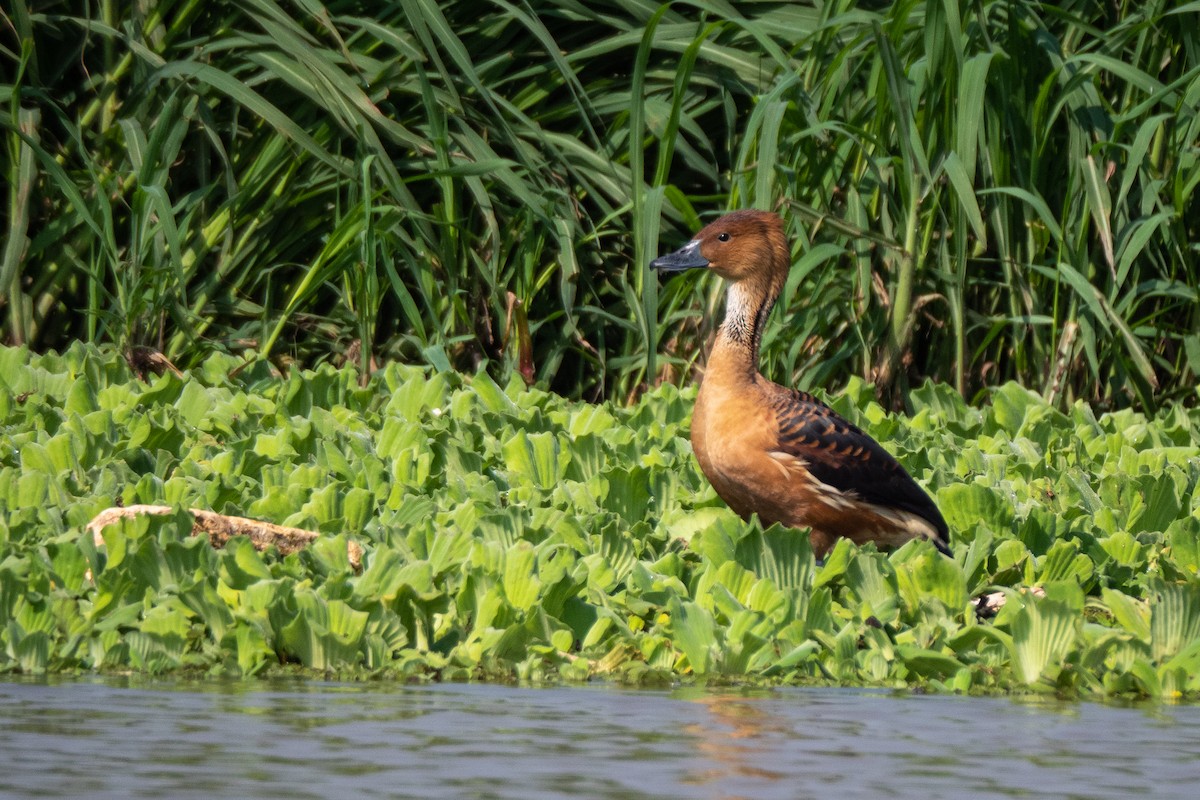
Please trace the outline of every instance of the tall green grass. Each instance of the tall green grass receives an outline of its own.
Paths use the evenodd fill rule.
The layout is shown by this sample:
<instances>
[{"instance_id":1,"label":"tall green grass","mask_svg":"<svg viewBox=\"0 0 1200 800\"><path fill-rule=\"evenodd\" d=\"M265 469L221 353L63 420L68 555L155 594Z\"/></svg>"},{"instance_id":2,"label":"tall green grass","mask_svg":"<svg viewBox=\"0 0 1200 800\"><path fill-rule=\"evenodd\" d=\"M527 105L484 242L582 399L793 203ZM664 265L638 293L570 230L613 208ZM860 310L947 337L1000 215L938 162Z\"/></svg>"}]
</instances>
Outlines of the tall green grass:
<instances>
[{"instance_id":1,"label":"tall green grass","mask_svg":"<svg viewBox=\"0 0 1200 800\"><path fill-rule=\"evenodd\" d=\"M687 380L719 305L719 286L685 278L660 287L645 264L719 211L746 206L780 208L797 240L797 266L763 350L772 376L802 385L837 384L858 373L893 396L919 376L950 382L969 397L1006 379L1017 379L1055 402L1153 405L1194 396L1200 361L1199 235L1200 3L999 2L659 3L496 0L488 4L415 0L375 5L339 0L165 0L141 3L13 0L0 15L0 132L4 137L0 318L3 340L47 350L78 339L157 349L184 368L217 351L260 353L278 365L352 359L365 371L385 360L427 361L442 369L488 365L501 380L516 372L572 396L627 398L654 382Z\"/></svg>"}]
</instances>

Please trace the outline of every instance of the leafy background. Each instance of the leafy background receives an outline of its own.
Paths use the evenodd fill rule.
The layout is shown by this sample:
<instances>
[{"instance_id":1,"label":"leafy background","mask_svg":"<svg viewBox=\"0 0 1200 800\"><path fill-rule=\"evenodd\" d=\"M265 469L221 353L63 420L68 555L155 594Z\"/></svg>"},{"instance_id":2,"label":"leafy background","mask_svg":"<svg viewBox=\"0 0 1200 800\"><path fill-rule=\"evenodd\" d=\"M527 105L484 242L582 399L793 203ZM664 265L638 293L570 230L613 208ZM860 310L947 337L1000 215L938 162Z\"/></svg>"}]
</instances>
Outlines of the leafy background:
<instances>
[{"instance_id":1,"label":"leafy background","mask_svg":"<svg viewBox=\"0 0 1200 800\"><path fill-rule=\"evenodd\" d=\"M639 0L495 0L488 2L314 0L13 0L0 15L0 126L5 142L0 327L8 344L61 349L76 340L158 350L185 369L216 353L252 352L279 365L355 362L363 375L382 361L426 362L473 372L483 363L501 384L514 372L568 397L627 400L662 381L684 384L713 324L719 286L681 279L661 291L645 266L656 251L678 245L707 218L728 207L779 207L788 219L799 259L774 326L763 343L768 375L802 387L842 385L855 374L872 382L890 407L928 376L978 401L984 389L1015 379L1062 409L1079 397L1109 408L1193 401L1200 366L1199 209L1200 3L1012 0L650 3Z\"/></svg>"},{"instance_id":2,"label":"leafy background","mask_svg":"<svg viewBox=\"0 0 1200 800\"><path fill-rule=\"evenodd\" d=\"M180 670L251 675L295 666L344 675L650 681L689 678L920 685L938 689L1196 697L1200 672L1200 419L1193 408L1200 356L1199 239L1200 3L985 0L974 2L684 3L537 1L364 3L350 0L14 0L0 9L0 134L4 135L0 331L0 671ZM686 277L659 287L646 265L721 210L750 206L780 209L795 243L796 265L762 347L766 374L798 387L844 387L834 405L886 444L935 496L955 532L953 561L916 542L888 555L843 543L817 566L802 535L738 521L697 472L686 438L693 370L720 307L719 285ZM258 554L242 541L220 551L187 536L191 506L314 528L328 536L299 555ZM81 528L99 509L138 502L168 503L180 513L108 528L102 549ZM992 588L1010 597L995 619L979 620L970 599ZM361 575L346 562L346 537L367 548Z\"/></svg>"},{"instance_id":3,"label":"leafy background","mask_svg":"<svg viewBox=\"0 0 1200 800\"><path fill-rule=\"evenodd\" d=\"M860 380L834 401L837 409L884 441L935 496L953 529L953 561L919 541L888 554L842 542L817 566L803 534L741 521L720 502L697 469L685 434L694 391L661 386L632 406L587 404L488 377L389 365L360 388L354 369L328 366L278 379L265 365L214 354L188 376L136 381L118 353L77 344L61 357L0 348L0 671L132 670L254 675L298 666L339 675L455 679L583 680L595 677L638 683L692 678L847 683L963 691L1055 691L1066 694L1195 697L1200 690L1200 412L1177 409L1150 418L1128 410L1097 416L1082 402L1062 413L1015 383L998 388L988 409L969 408L949 387L927 384L912 392L913 417L889 415ZM244 538L219 551L191 531L190 515L140 519L105 528L103 549L82 528L109 504L165 503L307 526L327 534L308 549L284 558L256 553ZM979 620L971 598L989 589L1005 591L1009 600L994 620ZM346 560L347 536L366 546L361 575Z\"/></svg>"}]
</instances>

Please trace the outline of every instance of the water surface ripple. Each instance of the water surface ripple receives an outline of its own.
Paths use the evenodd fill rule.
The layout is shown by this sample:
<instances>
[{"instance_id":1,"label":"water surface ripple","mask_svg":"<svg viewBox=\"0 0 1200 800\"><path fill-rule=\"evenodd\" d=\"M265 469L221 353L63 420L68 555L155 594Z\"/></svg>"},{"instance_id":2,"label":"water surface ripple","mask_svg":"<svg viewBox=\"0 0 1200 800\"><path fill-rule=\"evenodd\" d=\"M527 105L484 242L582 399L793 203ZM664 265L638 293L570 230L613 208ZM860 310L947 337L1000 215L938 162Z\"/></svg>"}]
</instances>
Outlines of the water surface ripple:
<instances>
[{"instance_id":1,"label":"water surface ripple","mask_svg":"<svg viewBox=\"0 0 1200 800\"><path fill-rule=\"evenodd\" d=\"M419 686L296 682L189 683L0 682L0 797L305 798L806 798L942 797L1193 798L1200 778L1200 708L903 695L871 691L822 689L634 691L606 687L533 689L490 685Z\"/></svg>"}]
</instances>

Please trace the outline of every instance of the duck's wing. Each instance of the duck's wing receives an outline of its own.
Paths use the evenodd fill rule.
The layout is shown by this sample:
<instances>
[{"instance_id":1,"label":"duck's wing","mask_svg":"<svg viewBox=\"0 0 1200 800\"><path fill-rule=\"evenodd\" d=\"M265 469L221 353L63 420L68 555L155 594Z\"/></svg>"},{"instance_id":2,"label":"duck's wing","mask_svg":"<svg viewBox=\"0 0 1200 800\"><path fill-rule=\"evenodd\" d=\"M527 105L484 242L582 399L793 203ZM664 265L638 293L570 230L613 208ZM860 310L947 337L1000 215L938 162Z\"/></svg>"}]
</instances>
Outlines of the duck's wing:
<instances>
[{"instance_id":1,"label":"duck's wing","mask_svg":"<svg viewBox=\"0 0 1200 800\"><path fill-rule=\"evenodd\" d=\"M938 532L942 544L948 544L948 526L931 498L893 457L871 437L811 395L793 390L783 390L773 404L778 428L777 446L780 451L800 460L811 475L839 492L869 503L910 512L928 521Z\"/></svg>"}]
</instances>

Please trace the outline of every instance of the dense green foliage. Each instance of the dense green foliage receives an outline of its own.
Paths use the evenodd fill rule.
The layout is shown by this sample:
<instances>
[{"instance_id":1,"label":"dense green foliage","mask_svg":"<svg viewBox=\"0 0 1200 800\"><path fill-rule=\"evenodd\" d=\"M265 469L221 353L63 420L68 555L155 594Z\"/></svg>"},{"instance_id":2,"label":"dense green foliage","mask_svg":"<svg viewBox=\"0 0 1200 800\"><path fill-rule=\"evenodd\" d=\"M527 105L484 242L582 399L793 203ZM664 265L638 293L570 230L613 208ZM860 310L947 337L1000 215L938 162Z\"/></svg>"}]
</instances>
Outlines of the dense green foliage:
<instances>
[{"instance_id":1,"label":"dense green foliage","mask_svg":"<svg viewBox=\"0 0 1200 800\"><path fill-rule=\"evenodd\" d=\"M680 280L661 293L645 266L659 248L675 247L709 215L731 207L780 207L797 242L798 266L764 350L771 374L802 386L842 385L851 374L867 377L888 393L929 375L971 396L1013 378L1064 409L1077 397L1117 406L1192 397L1200 370L1200 204L1194 191L1200 179L1200 3L1171 0L792 2L518 0L367 3L356 0L12 0L0 14L0 134L4 138L0 318L3 342L62 348L74 339L158 348L185 369L220 351L316 363L345 357L366 370L373 357L474 370L483 362L501 384L516 370L567 396L627 398L664 379L682 381L712 323L695 318L715 305L714 284Z\"/></svg>"},{"instance_id":2,"label":"dense green foliage","mask_svg":"<svg viewBox=\"0 0 1200 800\"><path fill-rule=\"evenodd\" d=\"M858 381L834 405L886 444L935 496L952 528L953 561L919 541L887 554L841 542L819 566L800 532L744 523L722 505L698 471L685 435L693 392L662 386L630 408L574 402L514 382L502 389L483 371L470 378L392 365L360 388L354 370L330 367L274 378L263 365L214 354L189 375L136 382L116 353L78 345L60 357L0 348L0 671L179 670L255 675L290 663L341 674L582 680L592 677L641 682L697 676L778 681L913 686L969 691L1032 690L1169 697L1200 694L1200 412L1178 410L1150 419L1129 410L1097 417L1082 403L1062 413L1013 383L998 388L986 410L969 409L950 388L928 384L912 392L913 418L889 416ZM297 555L258 554L244 539L216 551L192 530L187 513L110 525L99 549L82 527L99 510L119 502L198 507L317 529L328 535ZM979 621L970 599L991 586L1011 593L995 619ZM366 548L361 575L346 560L346 536Z\"/></svg>"}]
</instances>

